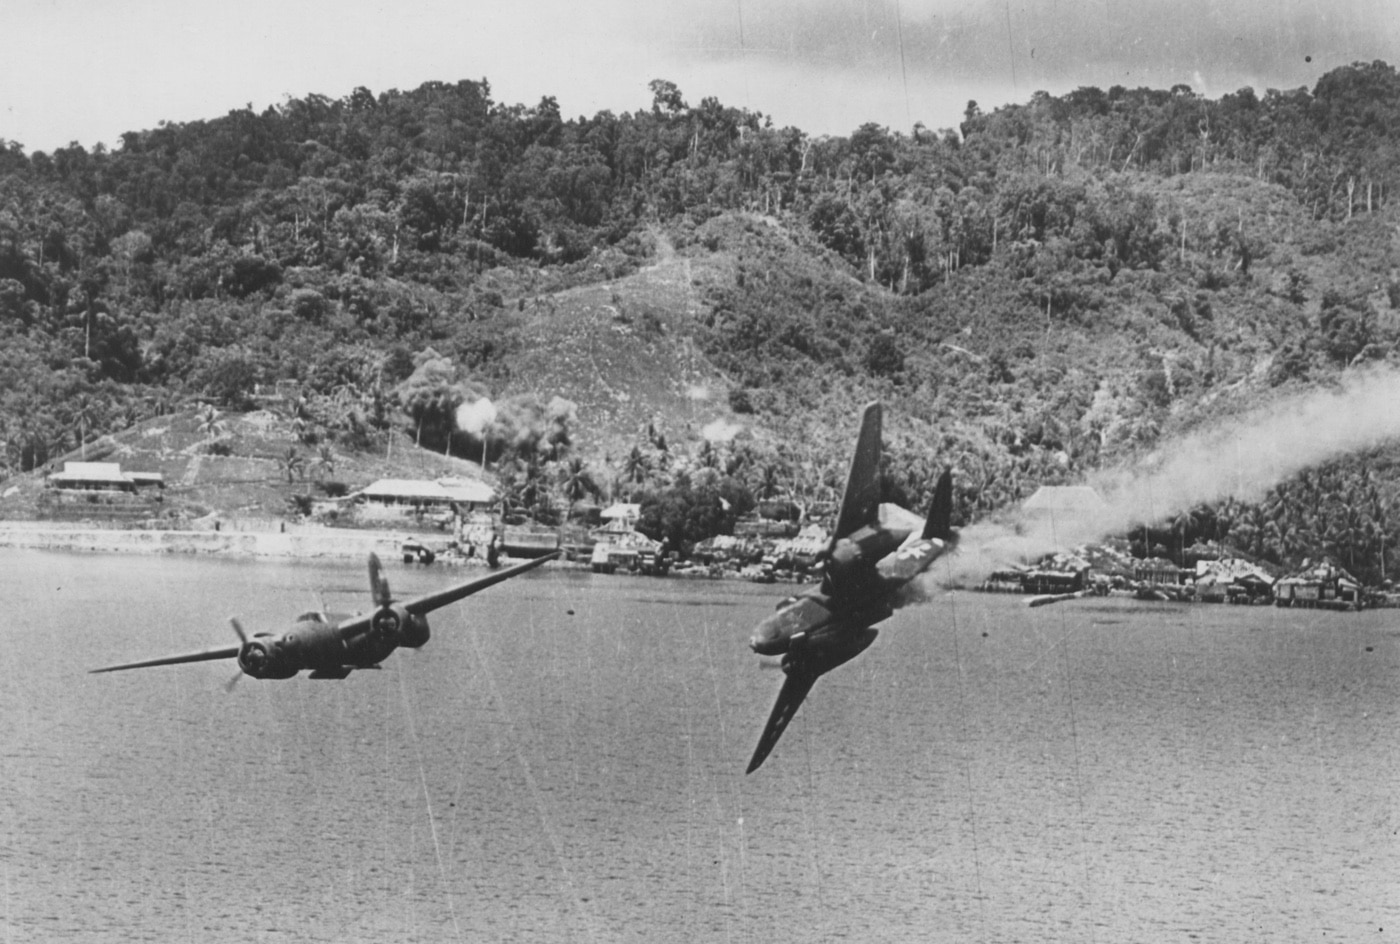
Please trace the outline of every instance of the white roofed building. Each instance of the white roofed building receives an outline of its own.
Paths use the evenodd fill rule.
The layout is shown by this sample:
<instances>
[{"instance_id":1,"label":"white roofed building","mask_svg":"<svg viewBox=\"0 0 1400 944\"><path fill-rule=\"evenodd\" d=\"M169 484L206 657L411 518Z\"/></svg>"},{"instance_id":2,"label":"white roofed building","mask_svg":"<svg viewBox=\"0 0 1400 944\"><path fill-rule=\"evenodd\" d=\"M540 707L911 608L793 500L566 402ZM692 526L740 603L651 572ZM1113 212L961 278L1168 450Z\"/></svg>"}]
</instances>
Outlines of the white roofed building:
<instances>
[{"instance_id":1,"label":"white roofed building","mask_svg":"<svg viewBox=\"0 0 1400 944\"><path fill-rule=\"evenodd\" d=\"M164 486L164 479L160 473L144 472L123 472L119 463L65 461L63 471L49 474L47 481L51 487L59 489L85 491L118 492L134 492L140 487L149 485Z\"/></svg>"},{"instance_id":2,"label":"white roofed building","mask_svg":"<svg viewBox=\"0 0 1400 944\"><path fill-rule=\"evenodd\" d=\"M640 503L616 503L601 511L599 516L605 523L601 530L611 533L624 533L633 531L641 516Z\"/></svg>"},{"instance_id":3,"label":"white roofed building","mask_svg":"<svg viewBox=\"0 0 1400 944\"><path fill-rule=\"evenodd\" d=\"M381 479L364 488L353 497L361 499L366 509L397 514L445 513L457 510L464 514L489 506L496 501L496 492L486 483L475 480L455 478L443 478L436 480L399 479Z\"/></svg>"}]
</instances>

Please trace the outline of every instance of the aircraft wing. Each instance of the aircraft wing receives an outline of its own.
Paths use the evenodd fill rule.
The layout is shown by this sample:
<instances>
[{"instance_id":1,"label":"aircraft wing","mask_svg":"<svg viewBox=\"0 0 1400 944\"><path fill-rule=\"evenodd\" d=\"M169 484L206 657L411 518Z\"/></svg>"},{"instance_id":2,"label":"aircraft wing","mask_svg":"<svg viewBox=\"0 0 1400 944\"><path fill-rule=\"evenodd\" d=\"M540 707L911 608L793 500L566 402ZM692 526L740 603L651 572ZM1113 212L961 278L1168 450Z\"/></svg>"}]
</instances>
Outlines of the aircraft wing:
<instances>
[{"instance_id":1,"label":"aircraft wing","mask_svg":"<svg viewBox=\"0 0 1400 944\"><path fill-rule=\"evenodd\" d=\"M865 407L855 450L853 454L835 530L832 536L833 542L846 537L863 526L877 524L880 492L878 475L881 446L882 409L880 401L874 401Z\"/></svg>"},{"instance_id":2,"label":"aircraft wing","mask_svg":"<svg viewBox=\"0 0 1400 944\"><path fill-rule=\"evenodd\" d=\"M459 600L532 569L560 556L563 551L555 551L543 556L491 572L483 576L397 604L411 614L422 615ZM337 627L337 634L343 638L352 638L366 632L370 629L374 613L361 615L341 622ZM378 569L378 563L376 558L371 564L371 583L377 608L393 603L387 585Z\"/></svg>"},{"instance_id":3,"label":"aircraft wing","mask_svg":"<svg viewBox=\"0 0 1400 944\"><path fill-rule=\"evenodd\" d=\"M233 658L237 657L241 649L241 645L231 645L187 654L155 658L147 660L108 666L90 670L92 674L139 668Z\"/></svg>"},{"instance_id":4,"label":"aircraft wing","mask_svg":"<svg viewBox=\"0 0 1400 944\"><path fill-rule=\"evenodd\" d=\"M557 550L546 555L501 569L470 581L407 601L403 605L407 611L416 615L422 615L459 600L539 566L560 556L563 552Z\"/></svg>"},{"instance_id":5,"label":"aircraft wing","mask_svg":"<svg viewBox=\"0 0 1400 944\"><path fill-rule=\"evenodd\" d=\"M752 773L765 761L791 720L819 677L819 673L804 668L799 662L791 666L748 767L745 773Z\"/></svg>"}]
</instances>

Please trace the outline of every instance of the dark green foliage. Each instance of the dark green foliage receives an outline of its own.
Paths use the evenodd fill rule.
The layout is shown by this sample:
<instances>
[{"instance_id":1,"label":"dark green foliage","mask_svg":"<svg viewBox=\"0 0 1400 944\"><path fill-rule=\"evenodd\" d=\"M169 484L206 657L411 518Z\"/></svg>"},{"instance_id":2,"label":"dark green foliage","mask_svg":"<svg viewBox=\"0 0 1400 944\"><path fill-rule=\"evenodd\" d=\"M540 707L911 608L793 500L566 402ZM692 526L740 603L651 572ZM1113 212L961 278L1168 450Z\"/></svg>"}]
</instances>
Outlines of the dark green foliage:
<instances>
[{"instance_id":1,"label":"dark green foliage","mask_svg":"<svg viewBox=\"0 0 1400 944\"><path fill-rule=\"evenodd\" d=\"M1395 467L1400 458L1391 446L1338 459L1298 474L1272 488L1260 501L1245 505L1231 500L1204 511L1201 521L1212 525L1197 524L1175 538L1188 546L1195 540L1225 541L1267 562L1289 566L1305 559L1331 558L1368 585L1382 585L1394 579L1393 553L1400 540L1396 515Z\"/></svg>"},{"instance_id":2,"label":"dark green foliage","mask_svg":"<svg viewBox=\"0 0 1400 944\"><path fill-rule=\"evenodd\" d=\"M1374 319L1363 300L1342 297L1338 292L1328 290L1323 297L1320 318L1320 329L1328 356L1341 365L1347 365L1370 344L1374 336Z\"/></svg>"},{"instance_id":3,"label":"dark green foliage","mask_svg":"<svg viewBox=\"0 0 1400 944\"><path fill-rule=\"evenodd\" d=\"M891 377L900 373L904 366L904 352L898 339L891 333L881 333L871 339L865 357L865 365L870 374L883 377Z\"/></svg>"},{"instance_id":4,"label":"dark green foliage","mask_svg":"<svg viewBox=\"0 0 1400 944\"><path fill-rule=\"evenodd\" d=\"M687 553L695 543L720 534L732 534L736 518L753 510L755 503L752 495L742 484L729 477L723 477L713 484L693 486L686 480L667 487L639 495L642 515L636 529L655 540L664 542L669 549Z\"/></svg>"},{"instance_id":5,"label":"dark green foliage","mask_svg":"<svg viewBox=\"0 0 1400 944\"><path fill-rule=\"evenodd\" d=\"M200 397L234 409L252 405L256 388L289 381L303 401L304 441L368 446L393 423L435 448L481 448L454 429L455 408L491 385L513 409L487 452L519 463L521 484L548 498L533 463L556 461L575 439L569 410L509 390L525 339L559 292L624 279L672 252L685 257L689 296L684 312L630 301L616 307L625 329L658 344L693 343L729 381L729 408L782 435L792 451L747 458L750 486L827 502L842 476L835 426L863 400L880 395L908 422L888 492L925 502L937 461L958 466L959 516L969 517L1142 450L1231 396L1247 401L1262 385L1326 381L1349 364L1392 356L1400 289L1388 268L1399 183L1400 80L1386 63L1360 63L1327 73L1312 91L1241 90L1211 101L1187 89L1082 89L984 113L970 102L961 136L863 125L846 137L813 138L708 97L693 107L674 84L658 78L639 111L565 120L551 97L531 106L496 103L486 82L428 83L414 90L291 99L280 107L128 133L115 151L68 146L46 156L0 146L0 433L6 469L32 468L111 430ZM701 487L659 486L666 449L639 450L637 480L654 485L654 530L680 542L725 525Z\"/></svg>"},{"instance_id":6,"label":"dark green foliage","mask_svg":"<svg viewBox=\"0 0 1400 944\"><path fill-rule=\"evenodd\" d=\"M242 346L223 348L209 348L196 357L191 365L189 384L192 390L233 409L246 409L251 403L251 396L261 376L261 364L259 359Z\"/></svg>"}]
</instances>

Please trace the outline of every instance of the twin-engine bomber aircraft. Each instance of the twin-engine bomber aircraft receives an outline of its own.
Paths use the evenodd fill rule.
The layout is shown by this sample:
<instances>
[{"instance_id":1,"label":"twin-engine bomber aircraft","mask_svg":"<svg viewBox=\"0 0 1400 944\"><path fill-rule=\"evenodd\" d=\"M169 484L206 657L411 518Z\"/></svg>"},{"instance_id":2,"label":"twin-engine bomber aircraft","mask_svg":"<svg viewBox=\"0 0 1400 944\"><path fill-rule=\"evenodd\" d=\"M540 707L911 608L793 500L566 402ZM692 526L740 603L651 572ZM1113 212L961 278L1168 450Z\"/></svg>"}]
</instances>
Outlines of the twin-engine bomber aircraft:
<instances>
[{"instance_id":1,"label":"twin-engine bomber aircraft","mask_svg":"<svg viewBox=\"0 0 1400 944\"><path fill-rule=\"evenodd\" d=\"M915 578L956 542L951 529L952 485L951 472L941 474L922 534L914 540L910 530L885 527L880 524L878 470L881 448L881 404L876 401L866 406L835 530L826 553L825 577L821 586L780 604L777 612L759 625L749 643L759 655L782 655L782 667L787 676L746 772L751 773L763 763L818 678L866 650L879 633L872 625L892 616L894 592Z\"/></svg>"},{"instance_id":2,"label":"twin-engine bomber aircraft","mask_svg":"<svg viewBox=\"0 0 1400 944\"><path fill-rule=\"evenodd\" d=\"M348 616L312 612L301 615L289 630L279 635L264 632L248 637L237 619L229 619L241 643L214 649L98 668L94 673L204 661L237 658L241 672L258 679L288 679L307 669L311 678L345 679L352 670L375 668L400 645L418 649L429 640L430 633L425 614L534 568L560 555L557 551L403 603L394 600L376 554L369 554L370 587L376 609L368 615ZM234 675L229 687L242 675Z\"/></svg>"}]
</instances>

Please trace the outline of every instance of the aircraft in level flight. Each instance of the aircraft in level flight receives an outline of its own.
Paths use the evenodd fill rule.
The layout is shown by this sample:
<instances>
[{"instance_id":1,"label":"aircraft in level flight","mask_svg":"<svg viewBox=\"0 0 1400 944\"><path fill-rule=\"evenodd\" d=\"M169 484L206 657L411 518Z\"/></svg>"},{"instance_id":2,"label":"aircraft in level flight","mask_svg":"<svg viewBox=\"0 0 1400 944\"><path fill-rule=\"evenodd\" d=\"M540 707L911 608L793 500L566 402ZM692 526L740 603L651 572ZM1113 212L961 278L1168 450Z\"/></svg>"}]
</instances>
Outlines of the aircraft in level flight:
<instances>
[{"instance_id":1,"label":"aircraft in level flight","mask_svg":"<svg viewBox=\"0 0 1400 944\"><path fill-rule=\"evenodd\" d=\"M879 479L882 410L879 401L866 405L834 533L825 554L825 572L822 585L804 594L783 601L776 612L756 628L749 645L759 655L780 655L786 678L746 772L751 773L763 763L819 677L864 652L879 634L873 625L892 615L894 593L919 575L956 542L951 528L952 476L947 470L939 477L925 527L917 538L907 529L883 526L879 520Z\"/></svg>"},{"instance_id":2,"label":"aircraft in level flight","mask_svg":"<svg viewBox=\"0 0 1400 944\"><path fill-rule=\"evenodd\" d=\"M196 652L98 668L90 671L97 673L156 666L235 658L242 673L260 679L287 679L309 669L311 678L344 679L353 670L375 668L400 645L418 649L428 641L430 633L425 614L534 568L560 555L558 551L407 601L395 601L376 554L369 554L370 589L376 609L372 613L353 616L311 612L300 615L290 629L279 635L262 632L249 637L235 617L229 620L240 640L238 644ZM237 675L228 683L230 688L242 675Z\"/></svg>"}]
</instances>

